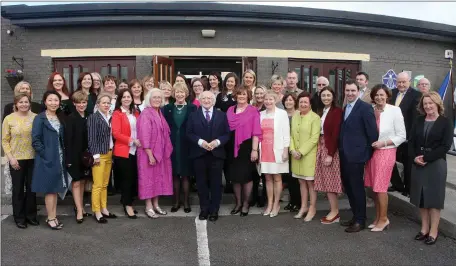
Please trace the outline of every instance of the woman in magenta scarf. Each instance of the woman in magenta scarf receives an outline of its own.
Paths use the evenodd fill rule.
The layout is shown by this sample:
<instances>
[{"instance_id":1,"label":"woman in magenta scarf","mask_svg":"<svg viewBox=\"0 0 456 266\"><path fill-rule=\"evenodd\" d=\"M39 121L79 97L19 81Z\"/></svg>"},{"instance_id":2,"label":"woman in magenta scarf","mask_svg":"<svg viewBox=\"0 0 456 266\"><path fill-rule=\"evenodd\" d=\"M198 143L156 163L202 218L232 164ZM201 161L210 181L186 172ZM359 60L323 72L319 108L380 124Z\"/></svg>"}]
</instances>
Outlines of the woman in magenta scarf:
<instances>
[{"instance_id":1,"label":"woman in magenta scarf","mask_svg":"<svg viewBox=\"0 0 456 266\"><path fill-rule=\"evenodd\" d=\"M258 144L262 134L260 122L260 116L258 110L249 104L252 98L252 93L250 89L244 85L234 90L233 96L237 103L236 105L230 107L227 112L227 116L230 128L232 132L234 140L234 158L228 161L231 169L229 178L232 182L236 200L236 206L230 213L234 215L240 212L242 216L247 216L249 211L249 200L252 189L252 171L256 168L255 163L258 158Z\"/></svg>"}]
</instances>

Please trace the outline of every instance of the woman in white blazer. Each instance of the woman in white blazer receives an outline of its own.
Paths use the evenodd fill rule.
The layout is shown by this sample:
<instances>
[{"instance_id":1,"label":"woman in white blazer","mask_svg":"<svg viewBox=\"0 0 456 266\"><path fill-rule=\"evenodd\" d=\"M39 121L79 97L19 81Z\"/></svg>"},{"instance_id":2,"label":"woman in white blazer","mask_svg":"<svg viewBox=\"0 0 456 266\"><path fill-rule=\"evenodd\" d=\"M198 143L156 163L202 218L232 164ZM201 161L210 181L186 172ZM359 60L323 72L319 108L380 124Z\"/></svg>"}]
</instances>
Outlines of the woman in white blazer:
<instances>
[{"instance_id":1,"label":"woman in white blazer","mask_svg":"<svg viewBox=\"0 0 456 266\"><path fill-rule=\"evenodd\" d=\"M260 143L260 165L261 173L265 174L266 182L267 199L268 199L267 207L264 212L264 216L276 217L280 209L279 201L281 196L282 189L282 179L281 174L289 172L288 155L288 150L290 143L290 129L288 116L286 111L276 107L277 95L273 91L268 91L265 96L264 103L266 110L260 112L260 119L263 139Z\"/></svg>"},{"instance_id":2,"label":"woman in white blazer","mask_svg":"<svg viewBox=\"0 0 456 266\"><path fill-rule=\"evenodd\" d=\"M391 177L392 171L396 161L396 148L406 140L406 133L403 116L400 108L386 103L392 95L390 90L384 84L378 84L372 88L371 95L374 104L373 106L375 113L379 135L379 139L372 144L374 151L372 157L368 162L365 169L365 187L371 187L374 193L374 199L376 210L376 217L373 223L369 227L374 232L381 232L390 225L387 216L388 196L387 192Z\"/></svg>"}]
</instances>

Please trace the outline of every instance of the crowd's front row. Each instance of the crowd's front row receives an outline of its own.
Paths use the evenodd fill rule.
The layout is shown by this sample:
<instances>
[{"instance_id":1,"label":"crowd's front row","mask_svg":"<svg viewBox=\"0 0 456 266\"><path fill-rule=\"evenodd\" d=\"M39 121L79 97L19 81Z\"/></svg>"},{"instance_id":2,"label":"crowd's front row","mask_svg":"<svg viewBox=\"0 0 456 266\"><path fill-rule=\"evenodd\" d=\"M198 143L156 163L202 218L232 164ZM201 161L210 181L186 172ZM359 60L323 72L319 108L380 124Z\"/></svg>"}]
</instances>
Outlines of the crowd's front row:
<instances>
[{"instance_id":1,"label":"crowd's front row","mask_svg":"<svg viewBox=\"0 0 456 266\"><path fill-rule=\"evenodd\" d=\"M132 204L136 194L146 203L145 214L152 219L167 213L159 207L158 196L173 195L173 178L196 176L201 211L198 219L217 221L222 192L222 170L228 166L236 197L236 205L231 213L246 216L249 211L249 199L252 188L252 170L265 175L268 201L264 216L276 217L280 209L279 201L282 188L281 175L289 172L300 182L301 206L296 217L310 222L316 214L317 191L326 192L332 210L320 220L324 224L332 224L340 220L336 197L345 190L354 216L340 225L347 226L346 232L358 232L366 227L366 197L364 187L371 187L375 195L376 216L369 228L374 232L382 231L390 225L387 215L387 190L396 158L396 148L407 139L401 108L388 104L392 92L384 85L375 85L371 91L372 105L359 100L359 87L353 80L347 80L345 88L346 105L343 110L336 106L334 91L327 85L319 93L323 107L315 113L311 108L311 95L304 91L297 96L288 93L281 99L285 110L276 107L278 100L276 92L266 91L264 98L264 110L260 112L250 104L252 93L249 87L241 86L234 89L232 96L235 102L225 113L215 108L216 96L210 91L204 91L199 96L200 108L186 102L189 92L186 86L177 83L173 89L174 102L162 108L163 90L149 89L144 100L144 109L138 114L131 89L123 89L118 93L112 118L109 111L113 100L111 94L99 93L96 102L96 112L86 117L88 95L79 90L71 96L76 110L67 118L57 111L61 104L61 95L54 90L46 91L42 99L46 110L37 115L31 112L32 101L28 93L19 93L14 100L14 112L6 117L3 123L2 145L10 163L13 186L13 207L15 220L19 228L25 228L28 224L37 225L35 193L44 193L48 218L46 222L53 229L60 229L64 226L56 217L57 194L66 192L71 185L76 204L75 213L77 223L82 223L86 214L83 208L84 177L93 174L92 205L95 221L106 224L108 219L117 217L107 209L107 189L113 158L122 176L122 201L125 213L130 219L138 218ZM423 94L418 106L420 113L408 138L410 155L414 158L410 201L419 208L423 218L421 231L415 238L432 245L437 240L440 211L444 206L445 184L447 167L445 157L452 140L452 129L450 121L444 117L442 100L436 92ZM298 111L287 114L286 110L298 107ZM187 163L187 153L191 160Z\"/></svg>"}]
</instances>

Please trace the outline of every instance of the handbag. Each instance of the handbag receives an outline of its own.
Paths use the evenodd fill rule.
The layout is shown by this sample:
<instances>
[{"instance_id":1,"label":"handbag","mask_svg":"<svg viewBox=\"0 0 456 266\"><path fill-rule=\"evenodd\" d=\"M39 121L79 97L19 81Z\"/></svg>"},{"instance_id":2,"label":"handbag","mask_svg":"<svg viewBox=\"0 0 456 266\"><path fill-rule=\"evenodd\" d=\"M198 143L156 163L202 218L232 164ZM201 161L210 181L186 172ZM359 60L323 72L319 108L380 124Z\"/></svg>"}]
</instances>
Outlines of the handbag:
<instances>
[{"instance_id":1,"label":"handbag","mask_svg":"<svg viewBox=\"0 0 456 266\"><path fill-rule=\"evenodd\" d=\"M82 157L82 162L85 167L88 168L92 167L94 163L94 159L92 153L91 153L87 150L83 152Z\"/></svg>"}]
</instances>

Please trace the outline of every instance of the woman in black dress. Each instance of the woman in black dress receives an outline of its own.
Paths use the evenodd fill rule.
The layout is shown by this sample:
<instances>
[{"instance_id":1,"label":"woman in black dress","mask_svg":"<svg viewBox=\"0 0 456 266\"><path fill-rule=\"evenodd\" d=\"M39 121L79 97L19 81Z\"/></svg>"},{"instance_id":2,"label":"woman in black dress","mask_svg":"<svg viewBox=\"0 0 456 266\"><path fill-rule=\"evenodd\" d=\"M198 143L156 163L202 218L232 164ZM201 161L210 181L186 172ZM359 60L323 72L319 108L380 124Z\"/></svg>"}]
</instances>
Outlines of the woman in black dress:
<instances>
[{"instance_id":1,"label":"woman in black dress","mask_svg":"<svg viewBox=\"0 0 456 266\"><path fill-rule=\"evenodd\" d=\"M418 117L413 125L409 139L409 153L414 161L412 168L412 175L410 195L410 202L420 209L422 223L420 232L416 235L415 240L424 240L426 244L430 245L435 244L438 236L438 229L440 218L440 212L444 207L445 193L447 174L447 169L446 154L452 145L453 137L453 128L449 119L443 116L444 112L443 103L438 93L434 92L423 94L419 104L419 111L423 116Z\"/></svg>"},{"instance_id":2,"label":"woman in black dress","mask_svg":"<svg viewBox=\"0 0 456 266\"><path fill-rule=\"evenodd\" d=\"M234 89L238 87L240 82L239 79L235 73L231 72L226 75L224 80L223 83L223 87L221 93L218 94L216 98L216 102L215 107L225 113L227 112L228 108L236 104L236 102L233 97L233 93Z\"/></svg>"},{"instance_id":3,"label":"woman in black dress","mask_svg":"<svg viewBox=\"0 0 456 266\"><path fill-rule=\"evenodd\" d=\"M69 96L69 93L64 76L57 72L53 72L50 76L48 80L47 89L49 91L54 90L58 92L61 97L60 106L57 112L59 113L62 112L67 116L73 112L74 111L74 107L71 100Z\"/></svg>"},{"instance_id":4,"label":"woman in black dress","mask_svg":"<svg viewBox=\"0 0 456 266\"><path fill-rule=\"evenodd\" d=\"M67 153L65 153L66 156L67 170L72 179L72 192L75 205L74 209L77 223L83 223L83 217L93 216L92 215L84 211L84 206L83 199L86 180L91 178L91 168L83 163L83 154L88 150L87 114L86 110L87 106L88 96L81 91L76 91L72 96L73 105L75 106L75 111L70 114L67 118L65 140Z\"/></svg>"},{"instance_id":5,"label":"woman in black dress","mask_svg":"<svg viewBox=\"0 0 456 266\"><path fill-rule=\"evenodd\" d=\"M258 144L262 134L260 123L260 115L257 109L249 104L252 96L250 89L246 85L236 89L233 94L234 98L238 103L234 106L230 107L227 112L228 121L233 135L234 143L232 147L234 150L234 158L226 161L231 169L229 178L233 184L235 194L236 204L235 208L231 212L233 215L241 212L241 216L247 216L249 211L249 200L252 189L252 172L255 171L255 163L258 159Z\"/></svg>"}]
</instances>

